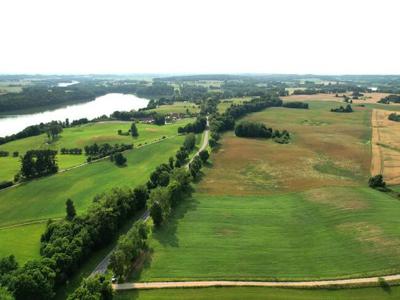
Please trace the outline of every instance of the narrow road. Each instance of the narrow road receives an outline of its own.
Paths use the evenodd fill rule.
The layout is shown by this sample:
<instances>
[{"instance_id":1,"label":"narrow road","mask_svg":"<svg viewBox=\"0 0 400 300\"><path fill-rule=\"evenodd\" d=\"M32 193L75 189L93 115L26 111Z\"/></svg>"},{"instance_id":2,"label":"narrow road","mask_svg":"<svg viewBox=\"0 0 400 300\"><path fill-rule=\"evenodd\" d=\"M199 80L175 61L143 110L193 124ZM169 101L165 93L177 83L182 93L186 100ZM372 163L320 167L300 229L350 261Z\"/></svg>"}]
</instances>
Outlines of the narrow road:
<instances>
[{"instance_id":1,"label":"narrow road","mask_svg":"<svg viewBox=\"0 0 400 300\"><path fill-rule=\"evenodd\" d=\"M134 283L113 284L113 289L116 290L145 289L175 288L216 287L229 287L242 286L265 287L281 287L304 288L342 286L366 284L375 284L379 282L379 278L382 278L388 282L398 280L400 280L400 274L395 275L391 275L379 277L373 277L349 279L329 280L308 281L290 282L287 281L283 282L255 281L195 281L173 282L156 282Z\"/></svg>"},{"instance_id":2,"label":"narrow road","mask_svg":"<svg viewBox=\"0 0 400 300\"><path fill-rule=\"evenodd\" d=\"M114 249L108 253L104 258L96 267L93 271L90 276L92 276L98 274L102 274L106 273L111 255L114 250ZM209 127L208 116L207 119L207 127L205 131L204 132L204 137L203 142L200 148L199 149L186 165L187 168L192 161L193 161L194 157L198 155L201 151L205 150L208 145L209 137L209 130L208 125ZM146 211L140 218L139 220L146 221L149 217L149 211Z\"/></svg>"}]
</instances>

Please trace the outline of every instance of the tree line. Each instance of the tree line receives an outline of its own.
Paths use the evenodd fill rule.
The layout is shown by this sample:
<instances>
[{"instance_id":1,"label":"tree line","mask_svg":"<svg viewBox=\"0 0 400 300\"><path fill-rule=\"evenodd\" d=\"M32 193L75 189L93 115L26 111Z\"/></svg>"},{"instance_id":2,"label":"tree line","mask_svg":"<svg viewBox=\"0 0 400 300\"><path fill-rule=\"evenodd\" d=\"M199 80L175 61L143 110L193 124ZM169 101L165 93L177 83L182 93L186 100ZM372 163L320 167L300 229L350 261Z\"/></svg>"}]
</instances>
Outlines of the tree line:
<instances>
[{"instance_id":1,"label":"tree line","mask_svg":"<svg viewBox=\"0 0 400 300\"><path fill-rule=\"evenodd\" d=\"M265 124L258 122L244 121L235 126L235 135L239 137L266 138L266 139L273 138L275 142L283 144L289 143L290 135L288 131L284 129L281 133L279 130L273 130L272 128L268 128Z\"/></svg>"},{"instance_id":2,"label":"tree line","mask_svg":"<svg viewBox=\"0 0 400 300\"><path fill-rule=\"evenodd\" d=\"M295 102L286 102L282 104L283 107L290 108L303 109L307 109L309 108L309 104L308 103L293 101Z\"/></svg>"},{"instance_id":3,"label":"tree line","mask_svg":"<svg viewBox=\"0 0 400 300\"><path fill-rule=\"evenodd\" d=\"M85 155L87 155L87 161L89 162L108 156L127 150L133 149L133 144L122 144L124 143L111 145L109 143L99 144L95 143L91 145L87 145L84 147Z\"/></svg>"}]
</instances>

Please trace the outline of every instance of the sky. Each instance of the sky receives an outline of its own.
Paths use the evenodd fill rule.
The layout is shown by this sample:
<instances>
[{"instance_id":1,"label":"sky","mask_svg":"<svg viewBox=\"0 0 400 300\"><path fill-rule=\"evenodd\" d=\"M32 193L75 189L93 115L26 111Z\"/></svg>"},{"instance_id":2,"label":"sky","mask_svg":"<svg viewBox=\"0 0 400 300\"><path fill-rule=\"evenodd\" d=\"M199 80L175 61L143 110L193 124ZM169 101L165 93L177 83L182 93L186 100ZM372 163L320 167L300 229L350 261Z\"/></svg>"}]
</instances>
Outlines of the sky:
<instances>
[{"instance_id":1,"label":"sky","mask_svg":"<svg viewBox=\"0 0 400 300\"><path fill-rule=\"evenodd\" d=\"M400 74L400 52L399 23L400 1L396 0L190 0L78 0L2 0L0 23L0 73L87 74L92 73L239 73L356 74Z\"/></svg>"}]
</instances>

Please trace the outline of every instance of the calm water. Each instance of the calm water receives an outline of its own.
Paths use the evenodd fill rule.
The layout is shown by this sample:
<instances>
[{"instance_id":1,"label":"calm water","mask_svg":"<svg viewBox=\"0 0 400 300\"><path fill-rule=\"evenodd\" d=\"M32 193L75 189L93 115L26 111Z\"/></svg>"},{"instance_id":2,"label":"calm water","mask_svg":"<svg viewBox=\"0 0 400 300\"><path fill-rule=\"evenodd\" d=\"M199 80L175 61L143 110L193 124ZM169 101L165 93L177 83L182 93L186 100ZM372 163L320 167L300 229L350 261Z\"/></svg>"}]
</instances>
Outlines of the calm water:
<instances>
[{"instance_id":1,"label":"calm water","mask_svg":"<svg viewBox=\"0 0 400 300\"><path fill-rule=\"evenodd\" d=\"M79 83L78 81L73 81L69 82L64 82L58 83L58 86L61 87L66 87Z\"/></svg>"},{"instance_id":2,"label":"calm water","mask_svg":"<svg viewBox=\"0 0 400 300\"><path fill-rule=\"evenodd\" d=\"M122 111L139 110L137 109L147 107L149 100L136 97L138 96L133 95L113 93L98 97L95 100L81 104L76 104L67 106L53 110L49 110L37 113L13 115L4 115L0 116L0 135L1 137L19 132L28 126L53 121L51 120L63 121L67 118L71 121L83 118L92 119L104 115L109 115L117 110Z\"/></svg>"}]
</instances>

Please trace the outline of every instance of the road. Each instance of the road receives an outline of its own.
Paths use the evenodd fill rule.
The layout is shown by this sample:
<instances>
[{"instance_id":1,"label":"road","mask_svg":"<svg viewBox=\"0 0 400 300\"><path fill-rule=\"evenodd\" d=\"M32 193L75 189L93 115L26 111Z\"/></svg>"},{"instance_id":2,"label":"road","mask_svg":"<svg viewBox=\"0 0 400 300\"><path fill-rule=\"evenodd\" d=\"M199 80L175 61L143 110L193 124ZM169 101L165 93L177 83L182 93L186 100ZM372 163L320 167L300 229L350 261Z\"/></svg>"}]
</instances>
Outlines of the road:
<instances>
[{"instance_id":1,"label":"road","mask_svg":"<svg viewBox=\"0 0 400 300\"><path fill-rule=\"evenodd\" d=\"M375 284L379 282L379 278L383 278L388 282L398 280L400 280L400 274L395 275L391 275L379 277L372 277L349 279L330 280L308 281L291 282L285 281L286 282L254 281L195 281L173 282L157 282L135 283L131 283L113 284L113 290L119 290L144 289L176 288L215 287L223 287L245 286L262 287L305 288L348 286L367 284Z\"/></svg>"},{"instance_id":2,"label":"road","mask_svg":"<svg viewBox=\"0 0 400 300\"><path fill-rule=\"evenodd\" d=\"M110 257L114 249L108 253L104 258L96 267L91 274L91 276L98 274L102 274L106 273L109 263ZM203 142L199 149L186 165L187 168L192 161L193 161L194 157L207 148L209 139L208 116L207 118L207 127L205 131L204 132L204 137ZM149 217L149 211L146 211L140 218L140 220L146 221Z\"/></svg>"}]
</instances>

